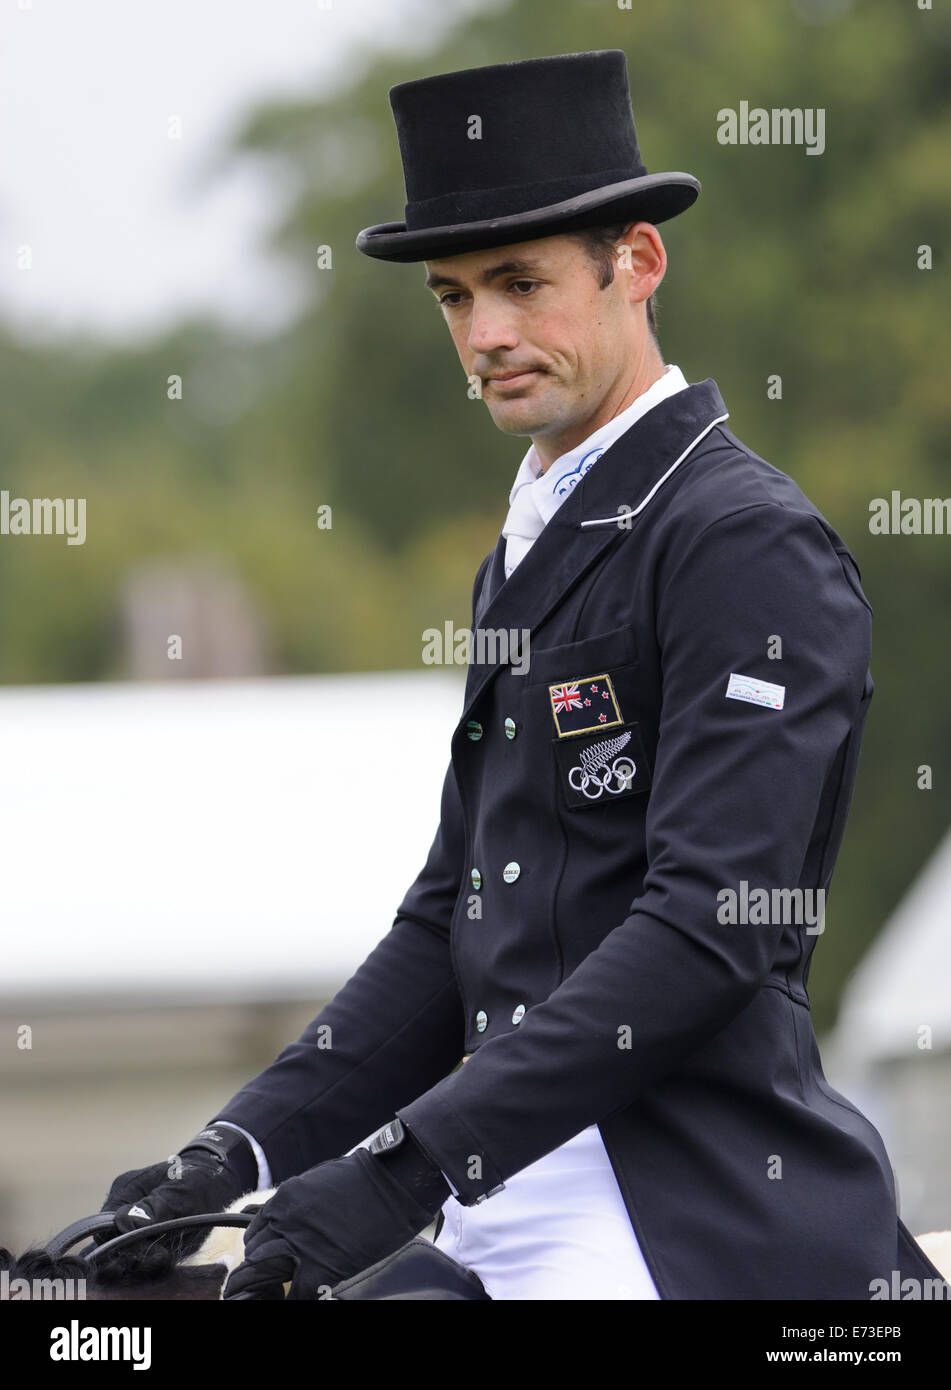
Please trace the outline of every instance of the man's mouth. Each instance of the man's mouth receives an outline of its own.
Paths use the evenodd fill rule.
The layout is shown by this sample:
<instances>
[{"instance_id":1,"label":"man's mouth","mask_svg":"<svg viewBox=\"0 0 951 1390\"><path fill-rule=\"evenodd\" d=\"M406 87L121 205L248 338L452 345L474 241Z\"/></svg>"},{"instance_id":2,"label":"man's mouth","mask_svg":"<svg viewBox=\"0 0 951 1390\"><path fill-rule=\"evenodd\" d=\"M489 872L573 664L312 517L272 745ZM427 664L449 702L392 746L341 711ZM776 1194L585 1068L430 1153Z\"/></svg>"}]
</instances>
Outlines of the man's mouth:
<instances>
[{"instance_id":1,"label":"man's mouth","mask_svg":"<svg viewBox=\"0 0 951 1390\"><path fill-rule=\"evenodd\" d=\"M527 381L536 374L536 369L528 369L523 371L494 375L487 379L494 385L503 388L516 385Z\"/></svg>"}]
</instances>

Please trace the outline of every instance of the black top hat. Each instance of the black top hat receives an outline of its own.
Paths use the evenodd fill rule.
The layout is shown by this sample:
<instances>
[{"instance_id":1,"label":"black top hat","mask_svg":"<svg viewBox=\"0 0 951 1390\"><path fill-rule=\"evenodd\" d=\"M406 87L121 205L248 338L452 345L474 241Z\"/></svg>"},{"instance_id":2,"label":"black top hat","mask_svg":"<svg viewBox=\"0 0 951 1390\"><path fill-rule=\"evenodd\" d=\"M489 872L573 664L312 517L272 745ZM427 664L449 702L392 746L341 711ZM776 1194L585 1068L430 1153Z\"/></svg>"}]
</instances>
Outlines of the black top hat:
<instances>
[{"instance_id":1,"label":"black top hat","mask_svg":"<svg viewBox=\"0 0 951 1390\"><path fill-rule=\"evenodd\" d=\"M360 231L355 246L370 257L397 262L420 261L625 220L659 223L684 211L698 197L700 182L683 171L648 174L640 156L631 107L626 60L623 50L613 49L537 58L457 71L394 85L389 94L398 135L406 187L405 221L382 223Z\"/></svg>"}]
</instances>

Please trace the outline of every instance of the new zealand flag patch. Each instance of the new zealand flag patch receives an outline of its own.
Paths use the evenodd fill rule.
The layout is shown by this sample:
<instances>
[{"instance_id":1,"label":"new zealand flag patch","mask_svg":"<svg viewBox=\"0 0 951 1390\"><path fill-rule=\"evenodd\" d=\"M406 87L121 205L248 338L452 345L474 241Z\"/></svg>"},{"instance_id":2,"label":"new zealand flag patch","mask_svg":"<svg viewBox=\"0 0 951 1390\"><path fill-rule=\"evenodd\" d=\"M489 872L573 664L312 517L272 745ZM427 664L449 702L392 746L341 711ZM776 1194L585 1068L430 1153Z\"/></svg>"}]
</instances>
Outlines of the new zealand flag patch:
<instances>
[{"instance_id":1,"label":"new zealand flag patch","mask_svg":"<svg viewBox=\"0 0 951 1390\"><path fill-rule=\"evenodd\" d=\"M563 738L570 735L620 725L622 719L609 674L602 673L573 681L550 685L548 689L553 717L558 737Z\"/></svg>"},{"instance_id":2,"label":"new zealand flag patch","mask_svg":"<svg viewBox=\"0 0 951 1390\"><path fill-rule=\"evenodd\" d=\"M629 722L602 736L552 740L563 790L568 806L581 807L596 804L610 804L623 797L644 792L651 786L651 776L638 725Z\"/></svg>"}]
</instances>

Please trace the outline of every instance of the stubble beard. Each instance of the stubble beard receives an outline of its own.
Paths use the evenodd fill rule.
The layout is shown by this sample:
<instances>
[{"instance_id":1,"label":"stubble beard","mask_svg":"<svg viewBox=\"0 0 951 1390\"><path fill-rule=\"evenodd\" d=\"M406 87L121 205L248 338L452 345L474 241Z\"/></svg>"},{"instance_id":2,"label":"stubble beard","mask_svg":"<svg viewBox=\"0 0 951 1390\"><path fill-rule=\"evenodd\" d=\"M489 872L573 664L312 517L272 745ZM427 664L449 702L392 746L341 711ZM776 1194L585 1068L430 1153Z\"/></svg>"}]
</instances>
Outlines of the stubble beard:
<instances>
[{"instance_id":1,"label":"stubble beard","mask_svg":"<svg viewBox=\"0 0 951 1390\"><path fill-rule=\"evenodd\" d=\"M525 394L504 399L498 395L493 402L483 396L495 425L501 432L516 436L530 436L564 428L571 420L564 417L566 403L556 383L545 388L545 384L536 378ZM542 378L549 373L540 373Z\"/></svg>"}]
</instances>

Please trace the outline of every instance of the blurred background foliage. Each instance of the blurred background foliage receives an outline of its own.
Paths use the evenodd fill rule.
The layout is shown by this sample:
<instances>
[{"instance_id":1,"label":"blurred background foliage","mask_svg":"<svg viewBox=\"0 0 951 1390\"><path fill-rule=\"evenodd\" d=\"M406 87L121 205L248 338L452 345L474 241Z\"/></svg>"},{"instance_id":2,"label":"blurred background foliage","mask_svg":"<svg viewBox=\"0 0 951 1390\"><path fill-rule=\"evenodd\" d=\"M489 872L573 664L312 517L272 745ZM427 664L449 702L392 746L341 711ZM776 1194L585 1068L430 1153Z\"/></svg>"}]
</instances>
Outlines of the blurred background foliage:
<instances>
[{"instance_id":1,"label":"blurred background foliage","mask_svg":"<svg viewBox=\"0 0 951 1390\"><path fill-rule=\"evenodd\" d=\"M272 250L296 266L310 289L293 326L272 339L242 339L211 322L189 322L132 350L85 341L30 347L0 328L2 483L13 495L86 496L88 537L84 547L0 545L0 683L94 681L126 676L118 598L126 575L144 562L220 556L239 573L268 625L275 672L418 668L423 627L469 623L472 577L505 518L508 489L528 441L499 435L480 401L472 401L438 307L421 282L425 267L378 264L353 248L360 228L402 216L404 191L387 92L392 83L439 71L582 49L622 47L628 55L635 120L648 169L688 169L705 184L696 208L662 228L670 264L659 298L661 351L693 381L715 376L741 439L802 486L855 552L874 613L873 699L856 794L811 985L819 1027L830 1025L842 982L949 824L948 613L951 537L870 536L869 501L896 488L913 497L944 496L947 486L949 328L946 258L950 203L949 11L920 11L913 0L792 0L616 5L602 0L516 0L465 22L434 51L375 60L332 95L305 104L282 101L251 113L221 165L245 155L268 158L291 195ZM798 147L721 146L716 139L718 109L750 105L826 108L826 150L819 158ZM919 764L934 768L934 790L916 788ZM917 269L917 247L933 246L934 270ZM783 400L767 399L767 375L782 375ZM317 508L332 505L333 531L317 529ZM183 377L183 400L167 399L169 375ZM332 248L332 268L319 268L319 246Z\"/></svg>"}]
</instances>

